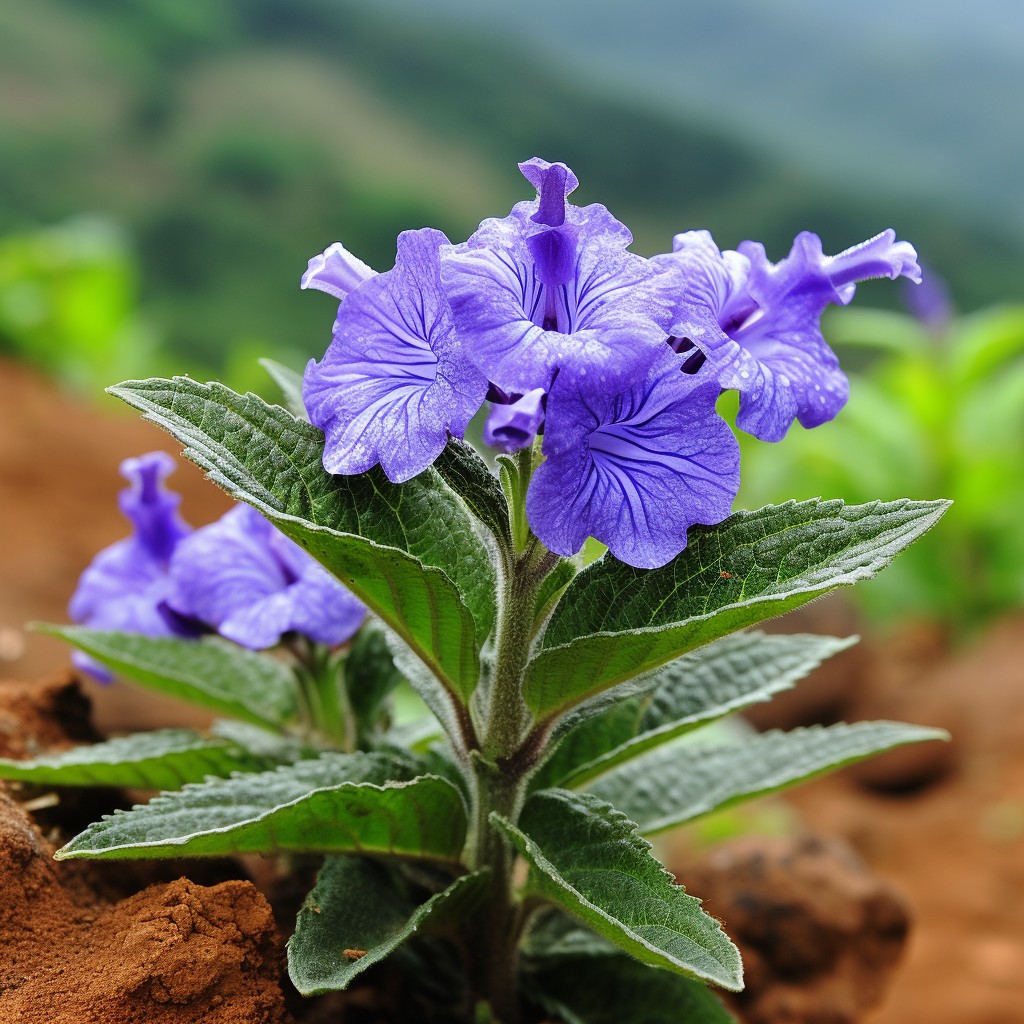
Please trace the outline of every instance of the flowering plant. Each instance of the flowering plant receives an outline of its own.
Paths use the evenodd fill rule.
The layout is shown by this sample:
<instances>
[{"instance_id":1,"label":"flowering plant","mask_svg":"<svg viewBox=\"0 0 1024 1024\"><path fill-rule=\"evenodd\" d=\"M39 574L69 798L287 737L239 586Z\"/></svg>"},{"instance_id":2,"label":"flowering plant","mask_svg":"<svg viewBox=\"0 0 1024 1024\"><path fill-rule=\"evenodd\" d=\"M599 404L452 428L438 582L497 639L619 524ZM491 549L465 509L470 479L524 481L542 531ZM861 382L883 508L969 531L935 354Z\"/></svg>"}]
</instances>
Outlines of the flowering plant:
<instances>
[{"instance_id":1,"label":"flowering plant","mask_svg":"<svg viewBox=\"0 0 1024 1024\"><path fill-rule=\"evenodd\" d=\"M145 786L166 791L148 803L103 819L66 844L57 857L124 858L294 852L326 856L288 945L289 974L304 994L339 989L389 954L410 969L409 999L435 975L451 1019L514 1023L542 1008L574 1022L632 1019L640 1004L652 1019L730 1020L707 985L742 988L740 956L720 924L659 865L644 837L892 746L942 737L938 731L883 721L769 733L732 745L687 744L686 734L790 686L849 640L743 631L836 587L869 577L938 519L946 503L905 500L854 506L819 499L729 515L739 481L738 444L715 405L724 388L740 393L738 428L777 442L796 420L811 428L837 415L848 384L817 326L826 304L849 302L859 279L918 275L914 250L887 232L831 258L809 233L776 265L753 242L722 254L705 231L676 235L673 252L649 260L628 252L631 235L604 207L569 204L577 179L565 165L533 159L520 166L537 194L455 246L431 228L402 234L395 269L378 275L337 243L312 260L302 283L340 300L330 349L299 378L272 363L283 406L185 378L127 382L110 390L172 433L215 482L244 503L215 524L190 533L159 484L167 466L160 455L125 465L133 486L122 504L136 531L87 570L71 608L83 625L51 628L109 671L228 715L211 733L133 736L33 762L4 762L3 774L37 781ZM389 704L401 679L420 697L433 717L398 725ZM485 404L484 440L497 454L497 472L461 437ZM590 536L609 550L585 567L579 551ZM281 640L286 658L254 653Z\"/></svg>"}]
</instances>

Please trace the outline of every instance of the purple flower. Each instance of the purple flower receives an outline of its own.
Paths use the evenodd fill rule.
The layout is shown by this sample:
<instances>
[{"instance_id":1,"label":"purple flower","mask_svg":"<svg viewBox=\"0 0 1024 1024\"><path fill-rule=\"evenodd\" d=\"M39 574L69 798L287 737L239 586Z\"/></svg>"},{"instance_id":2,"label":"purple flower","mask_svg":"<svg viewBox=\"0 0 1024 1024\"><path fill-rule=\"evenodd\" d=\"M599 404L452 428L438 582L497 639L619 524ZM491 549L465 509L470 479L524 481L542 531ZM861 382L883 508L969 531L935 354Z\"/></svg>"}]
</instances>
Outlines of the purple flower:
<instances>
[{"instance_id":1,"label":"purple flower","mask_svg":"<svg viewBox=\"0 0 1024 1024\"><path fill-rule=\"evenodd\" d=\"M521 171L538 190L537 200L517 204L507 218L485 220L466 244L443 249L441 256L442 279L449 294L455 324L472 359L492 383L507 392L521 394L549 386L558 370L568 366L592 371L596 381L620 378L643 370L667 335L677 288L659 265L626 251L633 236L600 204L579 208L565 201L578 182L567 166L535 158L520 165Z\"/></svg>"},{"instance_id":2,"label":"purple flower","mask_svg":"<svg viewBox=\"0 0 1024 1024\"><path fill-rule=\"evenodd\" d=\"M326 433L323 463L328 472L351 475L363 472L378 463L392 482L403 482L423 471L439 456L450 435L462 436L469 421L484 399L487 383L468 358L454 330L448 304L439 282L438 249L449 242L440 231L425 229L403 233L398 240L398 257L393 271L367 278L345 297L339 309L331 345L321 363L308 363L302 391L311 422ZM329 275L334 295L349 287L342 271ZM326 268L313 271L308 283L318 286L329 279Z\"/></svg>"},{"instance_id":3,"label":"purple flower","mask_svg":"<svg viewBox=\"0 0 1024 1024\"><path fill-rule=\"evenodd\" d=\"M739 449L731 430L715 411L720 385L708 369L692 374L682 372L683 360L662 344L660 355L644 376L617 389L591 387L589 378L562 371L549 392L543 450L547 458L534 475L527 497L527 513L532 529L550 550L566 556L576 553L589 535L605 543L615 557L639 568L661 567L686 547L688 528L695 523L716 524L728 515L739 486Z\"/></svg>"},{"instance_id":4,"label":"purple flower","mask_svg":"<svg viewBox=\"0 0 1024 1024\"><path fill-rule=\"evenodd\" d=\"M847 304L853 297L857 282L874 277L921 279L915 251L908 243L895 241L895 234L890 230L832 257L824 256L819 237L806 231L798 235L787 258L774 265L767 260L763 245L744 241L736 252L720 253L707 232L689 232L675 236L673 254L657 258L661 264L674 264L683 276L682 309L671 331L677 347L695 346L709 358L723 387L741 393L737 426L765 441L780 441L795 419L808 428L832 420L848 399L848 382L819 328L820 315L829 304Z\"/></svg>"},{"instance_id":5,"label":"purple flower","mask_svg":"<svg viewBox=\"0 0 1024 1024\"><path fill-rule=\"evenodd\" d=\"M335 242L322 253L309 260L306 273L302 276L300 287L304 289L312 288L328 293L341 301L352 291L365 281L376 276L376 272L352 254L339 242Z\"/></svg>"},{"instance_id":6,"label":"purple flower","mask_svg":"<svg viewBox=\"0 0 1024 1024\"><path fill-rule=\"evenodd\" d=\"M364 618L365 607L327 571L250 506L238 505L216 522L195 531L177 546L170 568L172 587L167 601L176 612L205 623L225 637L251 649L274 647L286 632L298 632L321 644L336 645L352 637Z\"/></svg>"},{"instance_id":7,"label":"purple flower","mask_svg":"<svg viewBox=\"0 0 1024 1024\"><path fill-rule=\"evenodd\" d=\"M131 485L119 494L119 508L133 526L133 534L100 551L83 573L69 604L69 615L72 620L95 629L135 632L150 636L191 635L192 629L167 609L166 600L170 587L168 569L174 550L191 531L178 514L180 496L165 489L162 482L174 469L174 460L166 452L156 451L123 461L119 470ZM103 666L77 651L73 656L73 663L105 682L113 677Z\"/></svg>"},{"instance_id":8,"label":"purple flower","mask_svg":"<svg viewBox=\"0 0 1024 1024\"><path fill-rule=\"evenodd\" d=\"M522 395L507 396L495 388L488 395L492 404L483 432L483 439L485 443L506 453L510 453L529 446L533 441L544 420L545 391L539 388Z\"/></svg>"}]
</instances>

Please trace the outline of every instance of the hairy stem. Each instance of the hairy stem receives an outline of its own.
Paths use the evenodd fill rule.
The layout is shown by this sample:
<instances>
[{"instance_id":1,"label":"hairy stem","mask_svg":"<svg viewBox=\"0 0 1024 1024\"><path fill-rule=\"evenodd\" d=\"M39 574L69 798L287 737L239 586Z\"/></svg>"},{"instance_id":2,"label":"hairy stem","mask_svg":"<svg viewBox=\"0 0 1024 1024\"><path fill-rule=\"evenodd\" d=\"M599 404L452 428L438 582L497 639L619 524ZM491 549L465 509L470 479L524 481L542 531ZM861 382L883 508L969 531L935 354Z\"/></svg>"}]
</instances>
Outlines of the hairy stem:
<instances>
[{"instance_id":1,"label":"hairy stem","mask_svg":"<svg viewBox=\"0 0 1024 1024\"><path fill-rule=\"evenodd\" d=\"M479 993L490 1007L495 1020L501 1024L516 1024L520 1018L517 948L523 915L513 885L514 854L503 835L490 823L492 813L516 822L525 794L529 766L517 754L533 723L523 695L523 682L532 644L535 603L541 583L557 562L525 526L525 495L533 462L529 449L517 456L518 486L508 496L517 550L503 552L493 678L490 696L481 730L482 742L472 757L474 776L474 812L466 854L467 863L473 868L490 870L491 890L471 936Z\"/></svg>"}]
</instances>

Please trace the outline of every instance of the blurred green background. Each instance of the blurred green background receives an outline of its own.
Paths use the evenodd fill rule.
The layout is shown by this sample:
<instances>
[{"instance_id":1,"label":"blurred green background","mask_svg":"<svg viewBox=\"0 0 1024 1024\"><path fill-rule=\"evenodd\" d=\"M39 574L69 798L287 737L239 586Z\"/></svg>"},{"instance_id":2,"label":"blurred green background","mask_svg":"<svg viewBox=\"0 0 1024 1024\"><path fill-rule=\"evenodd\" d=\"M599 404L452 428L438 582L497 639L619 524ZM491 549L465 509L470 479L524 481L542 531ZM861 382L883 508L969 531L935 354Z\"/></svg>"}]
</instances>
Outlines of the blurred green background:
<instances>
[{"instance_id":1,"label":"blurred green background","mask_svg":"<svg viewBox=\"0 0 1024 1024\"><path fill-rule=\"evenodd\" d=\"M431 224L458 240L529 193L514 164L532 155L568 162L580 176L579 203L602 201L633 229L640 253L665 251L675 231L708 227L723 249L756 238L779 260L799 230L813 229L832 253L890 226L916 246L932 274L948 283L952 309L926 327L899 312L902 290L886 282L862 286L856 309L829 317L825 331L856 375L850 409L836 423L809 433L796 427L782 446L747 445L743 505L794 497L956 497L958 505L940 528L863 598L880 618L907 608L961 622L1024 603L1024 546L1014 516L1024 492L1024 313L1014 304L1024 298L1024 139L1014 125L1024 89L1023 12L1002 0L974 4L971 23L919 0L863 0L855 11L795 0L760 7L751 0L725 0L701 10L659 0L619 4L523 0L514 6L477 0L89 0L15 0L0 6L0 347L90 391L127 376L184 372L266 390L256 356L270 356L298 368L325 349L334 312L330 298L297 291L307 259L337 238L378 270L391 266L398 231Z\"/></svg>"}]
</instances>

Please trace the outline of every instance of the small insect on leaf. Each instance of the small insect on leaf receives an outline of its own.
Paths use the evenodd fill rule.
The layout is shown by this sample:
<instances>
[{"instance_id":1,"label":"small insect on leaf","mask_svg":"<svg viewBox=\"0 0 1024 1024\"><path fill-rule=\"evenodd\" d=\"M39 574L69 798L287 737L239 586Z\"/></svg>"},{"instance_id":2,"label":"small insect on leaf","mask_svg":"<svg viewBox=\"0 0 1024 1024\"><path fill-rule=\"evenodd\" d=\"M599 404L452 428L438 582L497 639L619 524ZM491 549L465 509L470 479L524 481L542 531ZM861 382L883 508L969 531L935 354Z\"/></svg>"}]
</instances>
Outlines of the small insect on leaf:
<instances>
[{"instance_id":1,"label":"small insect on leaf","mask_svg":"<svg viewBox=\"0 0 1024 1024\"><path fill-rule=\"evenodd\" d=\"M729 579L733 578L733 574L723 570L719 572L719 577L723 579Z\"/></svg>"},{"instance_id":2,"label":"small insect on leaf","mask_svg":"<svg viewBox=\"0 0 1024 1024\"><path fill-rule=\"evenodd\" d=\"M349 961L357 961L367 954L366 950L351 948L344 949L342 954L344 958Z\"/></svg>"}]
</instances>

